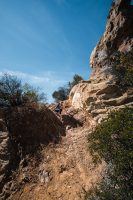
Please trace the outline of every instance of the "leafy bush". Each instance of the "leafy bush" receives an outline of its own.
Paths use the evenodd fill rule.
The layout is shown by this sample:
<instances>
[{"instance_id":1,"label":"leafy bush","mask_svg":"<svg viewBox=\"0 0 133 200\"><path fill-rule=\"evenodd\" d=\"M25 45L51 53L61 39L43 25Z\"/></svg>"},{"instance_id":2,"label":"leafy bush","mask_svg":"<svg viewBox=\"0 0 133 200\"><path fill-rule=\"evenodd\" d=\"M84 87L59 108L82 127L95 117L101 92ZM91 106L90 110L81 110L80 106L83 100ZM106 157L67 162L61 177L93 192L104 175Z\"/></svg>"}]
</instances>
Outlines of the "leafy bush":
<instances>
[{"instance_id":1,"label":"leafy bush","mask_svg":"<svg viewBox=\"0 0 133 200\"><path fill-rule=\"evenodd\" d=\"M6 106L6 107L22 105L24 103L33 102L37 102L42 100L46 100L46 98L44 94L39 92L39 89L34 88L28 84L26 84L23 86L20 80L15 76L10 75L8 74L4 74L4 75L0 77L0 106Z\"/></svg>"},{"instance_id":2,"label":"leafy bush","mask_svg":"<svg viewBox=\"0 0 133 200\"><path fill-rule=\"evenodd\" d=\"M133 51L129 52L123 53L122 52L118 52L115 57L115 68L116 74L118 78L119 82L120 85L125 86L133 86Z\"/></svg>"},{"instance_id":3,"label":"leafy bush","mask_svg":"<svg viewBox=\"0 0 133 200\"><path fill-rule=\"evenodd\" d=\"M94 162L97 163L103 159L107 164L107 171L106 175L101 183L96 187L86 193L85 198L87 200L131 200L133 199L133 108L125 108L123 110L111 113L109 117L97 127L95 131L91 133L88 137L89 147L91 153L93 157Z\"/></svg>"},{"instance_id":4,"label":"leafy bush","mask_svg":"<svg viewBox=\"0 0 133 200\"><path fill-rule=\"evenodd\" d=\"M82 79L83 81L83 78L77 74L76 73L73 77L73 79L70 83L69 81L67 85L63 87L59 87L58 90L53 92L52 96L55 100L57 102L62 101L67 99L70 91L72 88L74 86L80 82Z\"/></svg>"}]
</instances>

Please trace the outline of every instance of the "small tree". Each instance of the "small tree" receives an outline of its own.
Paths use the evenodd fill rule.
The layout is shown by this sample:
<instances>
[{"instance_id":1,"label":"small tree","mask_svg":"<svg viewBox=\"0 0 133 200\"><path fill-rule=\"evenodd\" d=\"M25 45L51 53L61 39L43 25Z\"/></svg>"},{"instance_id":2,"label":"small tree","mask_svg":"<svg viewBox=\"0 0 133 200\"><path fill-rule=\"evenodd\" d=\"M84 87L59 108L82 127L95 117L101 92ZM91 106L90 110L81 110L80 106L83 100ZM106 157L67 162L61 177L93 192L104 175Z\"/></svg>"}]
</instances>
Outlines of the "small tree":
<instances>
[{"instance_id":1,"label":"small tree","mask_svg":"<svg viewBox=\"0 0 133 200\"><path fill-rule=\"evenodd\" d=\"M68 89L68 94L69 94L72 88L76 85L82 80L84 79L80 76L81 75L75 74L73 77L72 81L70 82L68 82L67 91Z\"/></svg>"},{"instance_id":2,"label":"small tree","mask_svg":"<svg viewBox=\"0 0 133 200\"><path fill-rule=\"evenodd\" d=\"M55 100L57 102L62 101L67 99L67 89L64 87L60 87L58 90L53 92L52 96Z\"/></svg>"},{"instance_id":3,"label":"small tree","mask_svg":"<svg viewBox=\"0 0 133 200\"><path fill-rule=\"evenodd\" d=\"M66 86L58 88L58 90L53 92L52 96L55 100L57 102L62 101L67 99L70 92L72 88L73 87L77 84L82 80L84 79L80 76L76 74L73 76L73 78L71 82L68 82L68 84Z\"/></svg>"},{"instance_id":4,"label":"small tree","mask_svg":"<svg viewBox=\"0 0 133 200\"><path fill-rule=\"evenodd\" d=\"M75 74L73 77L73 79L71 83L70 81L71 87L72 87L76 85L82 80L84 79L80 76L81 75Z\"/></svg>"},{"instance_id":5,"label":"small tree","mask_svg":"<svg viewBox=\"0 0 133 200\"><path fill-rule=\"evenodd\" d=\"M22 88L21 81L17 79L17 77L6 74L5 74L1 77L0 82L0 100L1 104L5 105L6 106L13 106L20 105L22 102Z\"/></svg>"},{"instance_id":6,"label":"small tree","mask_svg":"<svg viewBox=\"0 0 133 200\"><path fill-rule=\"evenodd\" d=\"M40 89L39 88L35 88L30 85L27 83L25 83L23 87L23 92L22 97L23 95L23 101L26 102L30 102L30 103L34 102L38 103L36 102L42 102L40 101L46 102L47 99L45 94L44 93L40 93Z\"/></svg>"},{"instance_id":7,"label":"small tree","mask_svg":"<svg viewBox=\"0 0 133 200\"><path fill-rule=\"evenodd\" d=\"M10 75L8 74L4 74L0 79L0 105L3 106L16 106L24 104L22 103L33 102L46 101L46 97L44 93L40 93L38 88L34 88L28 84L26 84L23 86L20 80L15 76Z\"/></svg>"}]
</instances>

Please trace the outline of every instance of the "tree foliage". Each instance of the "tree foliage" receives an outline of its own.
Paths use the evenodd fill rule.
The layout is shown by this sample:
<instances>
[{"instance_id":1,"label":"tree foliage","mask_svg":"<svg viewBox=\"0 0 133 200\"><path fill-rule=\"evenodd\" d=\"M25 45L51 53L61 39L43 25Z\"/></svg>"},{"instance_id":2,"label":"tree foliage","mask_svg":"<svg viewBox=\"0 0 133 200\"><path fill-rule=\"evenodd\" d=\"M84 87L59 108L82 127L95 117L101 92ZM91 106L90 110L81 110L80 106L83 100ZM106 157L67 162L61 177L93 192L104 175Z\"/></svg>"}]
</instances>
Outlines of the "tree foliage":
<instances>
[{"instance_id":1,"label":"tree foliage","mask_svg":"<svg viewBox=\"0 0 133 200\"><path fill-rule=\"evenodd\" d=\"M89 147L91 153L93 157L94 162L97 163L103 159L107 164L107 171L103 181L96 187L86 193L85 198L87 200L98 200L96 199L103 200L133 200L133 108L125 108L123 110L111 113L107 120L97 127L95 131L91 133L88 137Z\"/></svg>"},{"instance_id":2,"label":"tree foliage","mask_svg":"<svg viewBox=\"0 0 133 200\"><path fill-rule=\"evenodd\" d=\"M4 75L0 77L0 106L6 106L10 107L11 106L16 106L24 104L22 103L34 102L38 102L44 100L46 100L46 97L44 93L40 93L38 88L34 88L28 84L23 85L19 79L15 76L10 75L8 74L4 74Z\"/></svg>"},{"instance_id":3,"label":"tree foliage","mask_svg":"<svg viewBox=\"0 0 133 200\"><path fill-rule=\"evenodd\" d=\"M58 90L53 92L53 94L52 95L56 102L66 100L67 99L68 91L67 93L67 88L63 87L59 87L61 88L58 88Z\"/></svg>"},{"instance_id":4,"label":"tree foliage","mask_svg":"<svg viewBox=\"0 0 133 200\"><path fill-rule=\"evenodd\" d=\"M0 80L0 100L1 104L9 106L11 105L13 106L20 105L22 103L22 99L21 96L22 92L21 81L17 79L17 77L6 74L2 76Z\"/></svg>"},{"instance_id":5,"label":"tree foliage","mask_svg":"<svg viewBox=\"0 0 133 200\"><path fill-rule=\"evenodd\" d=\"M73 77L72 81L67 83L67 85L63 87L59 87L58 90L53 92L52 96L55 100L57 102L62 101L67 99L71 89L82 80L84 79L80 76L81 75L75 74Z\"/></svg>"},{"instance_id":6,"label":"tree foliage","mask_svg":"<svg viewBox=\"0 0 133 200\"><path fill-rule=\"evenodd\" d=\"M76 85L82 80L84 79L80 76L81 75L76 74L73 76L73 80L70 82L69 83L70 89L72 89L72 87Z\"/></svg>"},{"instance_id":7,"label":"tree foliage","mask_svg":"<svg viewBox=\"0 0 133 200\"><path fill-rule=\"evenodd\" d=\"M22 97L23 95L23 101L28 102L32 102L30 103L34 102L38 103L36 102L46 101L46 94L42 93L40 93L40 89L39 88L35 88L30 85L27 83L25 83L23 87L23 92Z\"/></svg>"}]
</instances>

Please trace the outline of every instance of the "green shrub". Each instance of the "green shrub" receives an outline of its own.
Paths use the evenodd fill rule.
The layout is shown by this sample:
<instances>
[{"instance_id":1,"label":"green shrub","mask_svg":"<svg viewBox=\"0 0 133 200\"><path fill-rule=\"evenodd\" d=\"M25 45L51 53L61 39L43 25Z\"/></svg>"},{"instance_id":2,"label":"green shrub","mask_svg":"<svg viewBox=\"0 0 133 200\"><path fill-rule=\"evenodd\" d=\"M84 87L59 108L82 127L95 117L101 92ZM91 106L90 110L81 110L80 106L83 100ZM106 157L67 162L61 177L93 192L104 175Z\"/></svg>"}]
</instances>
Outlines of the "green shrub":
<instances>
[{"instance_id":1,"label":"green shrub","mask_svg":"<svg viewBox=\"0 0 133 200\"><path fill-rule=\"evenodd\" d=\"M119 84L123 86L133 86L133 51L124 53L120 52L117 52L117 53L115 57L115 67L116 75L119 81Z\"/></svg>"},{"instance_id":2,"label":"green shrub","mask_svg":"<svg viewBox=\"0 0 133 200\"><path fill-rule=\"evenodd\" d=\"M108 118L97 127L95 131L91 133L88 137L89 147L91 153L93 157L94 162L97 163L103 159L107 164L107 169L106 174L102 182L96 187L86 193L85 198L87 200L132 200L133 198L133 108L125 108L117 112L112 112Z\"/></svg>"}]
</instances>

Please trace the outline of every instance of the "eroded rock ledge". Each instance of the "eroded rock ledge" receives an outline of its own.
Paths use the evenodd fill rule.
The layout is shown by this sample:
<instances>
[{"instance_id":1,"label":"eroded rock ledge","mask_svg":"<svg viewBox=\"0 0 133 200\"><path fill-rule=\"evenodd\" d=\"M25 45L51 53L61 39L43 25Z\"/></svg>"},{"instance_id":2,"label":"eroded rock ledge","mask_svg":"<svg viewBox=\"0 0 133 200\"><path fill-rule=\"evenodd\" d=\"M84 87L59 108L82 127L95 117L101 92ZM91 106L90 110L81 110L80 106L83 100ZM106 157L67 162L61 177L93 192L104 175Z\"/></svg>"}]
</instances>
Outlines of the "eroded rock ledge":
<instances>
[{"instance_id":1,"label":"eroded rock ledge","mask_svg":"<svg viewBox=\"0 0 133 200\"><path fill-rule=\"evenodd\" d=\"M91 77L89 81L83 81L74 87L70 93L69 99L71 104L74 108L82 108L88 111L99 122L103 117L107 116L108 112L113 109L117 109L122 107L126 105L133 105L133 91L132 87L128 88L123 88L117 85L116 77L114 69L114 65L113 59L115 55L118 51L121 52L129 52L133 50L133 7L130 0L117 0L113 1L111 9L108 18L105 32L103 36L93 51L90 58L90 63L92 67L92 72Z\"/></svg>"}]
</instances>

